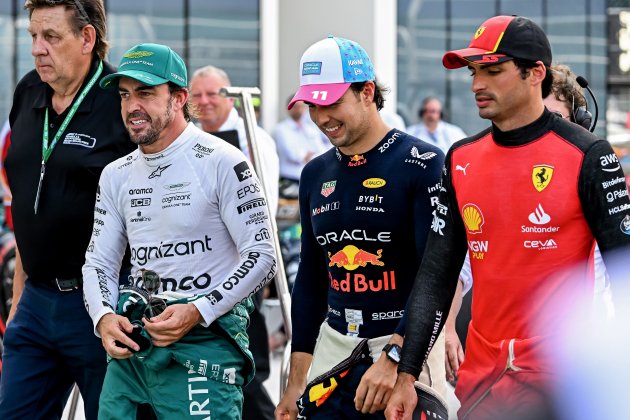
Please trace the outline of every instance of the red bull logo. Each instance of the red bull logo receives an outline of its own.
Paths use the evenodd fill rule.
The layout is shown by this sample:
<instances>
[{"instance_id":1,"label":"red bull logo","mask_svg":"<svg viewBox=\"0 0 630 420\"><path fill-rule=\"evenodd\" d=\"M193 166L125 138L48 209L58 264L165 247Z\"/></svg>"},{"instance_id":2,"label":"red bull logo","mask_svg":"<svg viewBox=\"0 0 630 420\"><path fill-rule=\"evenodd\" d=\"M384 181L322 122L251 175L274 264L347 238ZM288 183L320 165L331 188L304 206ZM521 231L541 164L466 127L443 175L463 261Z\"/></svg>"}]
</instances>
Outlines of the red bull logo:
<instances>
[{"instance_id":1,"label":"red bull logo","mask_svg":"<svg viewBox=\"0 0 630 420\"><path fill-rule=\"evenodd\" d=\"M367 162L366 158L362 155L355 155L351 157L349 162L348 165L349 167L358 166L365 164Z\"/></svg>"},{"instance_id":2,"label":"red bull logo","mask_svg":"<svg viewBox=\"0 0 630 420\"><path fill-rule=\"evenodd\" d=\"M396 285L395 272L393 270L382 272L381 278L373 279L369 279L364 275L356 273L352 274L348 272L343 280L334 279L329 272L330 286L334 291L361 293L369 291L374 292L393 290L396 290Z\"/></svg>"},{"instance_id":3,"label":"red bull logo","mask_svg":"<svg viewBox=\"0 0 630 420\"><path fill-rule=\"evenodd\" d=\"M329 251L328 253L329 261L329 267L335 266L351 271L359 267L366 267L368 263L378 266L382 266L385 264L380 259L382 255L382 249L379 249L376 254L371 253L360 249L353 245L347 245L341 250L332 255Z\"/></svg>"}]
</instances>

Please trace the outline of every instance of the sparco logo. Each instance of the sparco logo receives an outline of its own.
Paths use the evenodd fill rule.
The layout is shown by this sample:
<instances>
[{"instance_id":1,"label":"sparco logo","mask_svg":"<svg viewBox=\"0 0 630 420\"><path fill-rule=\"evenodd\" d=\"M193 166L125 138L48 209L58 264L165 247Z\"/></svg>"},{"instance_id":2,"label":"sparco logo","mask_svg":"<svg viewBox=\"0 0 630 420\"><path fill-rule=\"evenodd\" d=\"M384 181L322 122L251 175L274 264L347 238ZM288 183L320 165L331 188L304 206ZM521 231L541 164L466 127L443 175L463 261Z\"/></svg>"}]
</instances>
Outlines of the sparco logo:
<instances>
[{"instance_id":1,"label":"sparco logo","mask_svg":"<svg viewBox=\"0 0 630 420\"><path fill-rule=\"evenodd\" d=\"M152 193L153 192L153 188L139 188L135 189L130 189L129 191L129 195L148 194Z\"/></svg>"},{"instance_id":2,"label":"sparco logo","mask_svg":"<svg viewBox=\"0 0 630 420\"><path fill-rule=\"evenodd\" d=\"M224 289L229 290L233 289L250 271L256 264L260 255L258 252L249 252L247 259L240 266L229 278L224 281L222 285Z\"/></svg>"},{"instance_id":3,"label":"sparco logo","mask_svg":"<svg viewBox=\"0 0 630 420\"><path fill-rule=\"evenodd\" d=\"M204 235L206 236L202 239L172 243L168 243L160 242L160 244L156 246L150 246L131 247L131 260L136 262L140 265L144 265L150 260L180 256L195 255L193 254L212 251L210 245L211 237Z\"/></svg>"},{"instance_id":4,"label":"sparco logo","mask_svg":"<svg viewBox=\"0 0 630 420\"><path fill-rule=\"evenodd\" d=\"M404 310L396 310L398 311L378 312L372 313L372 320L385 320L402 318L404 314Z\"/></svg>"}]
</instances>

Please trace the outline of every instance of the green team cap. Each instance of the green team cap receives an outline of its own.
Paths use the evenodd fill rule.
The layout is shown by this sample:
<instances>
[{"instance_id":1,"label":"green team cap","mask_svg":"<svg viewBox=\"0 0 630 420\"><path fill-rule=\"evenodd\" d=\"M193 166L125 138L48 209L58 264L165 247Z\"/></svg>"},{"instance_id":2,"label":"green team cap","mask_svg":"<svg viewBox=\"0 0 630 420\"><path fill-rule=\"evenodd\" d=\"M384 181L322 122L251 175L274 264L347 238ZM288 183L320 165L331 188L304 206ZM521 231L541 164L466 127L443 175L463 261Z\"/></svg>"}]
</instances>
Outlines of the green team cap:
<instances>
[{"instance_id":1,"label":"green team cap","mask_svg":"<svg viewBox=\"0 0 630 420\"><path fill-rule=\"evenodd\" d=\"M118 72L109 75L103 78L100 82L100 87L105 89L117 86L119 77L129 77L139 81L144 84L154 86L170 82L182 87L187 87L187 72L185 64L181 57L168 46L157 44L146 43L134 46L123 55L118 68Z\"/></svg>"}]
</instances>

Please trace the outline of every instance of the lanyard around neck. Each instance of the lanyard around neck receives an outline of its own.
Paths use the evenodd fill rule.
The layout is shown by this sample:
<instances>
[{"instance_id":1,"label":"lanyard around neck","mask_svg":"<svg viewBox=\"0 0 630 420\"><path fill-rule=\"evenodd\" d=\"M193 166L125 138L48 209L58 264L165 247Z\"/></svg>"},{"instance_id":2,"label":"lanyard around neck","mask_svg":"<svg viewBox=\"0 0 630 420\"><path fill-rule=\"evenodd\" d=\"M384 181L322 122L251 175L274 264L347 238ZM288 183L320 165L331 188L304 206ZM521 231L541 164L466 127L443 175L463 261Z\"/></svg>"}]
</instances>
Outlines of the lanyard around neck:
<instances>
[{"instance_id":1,"label":"lanyard around neck","mask_svg":"<svg viewBox=\"0 0 630 420\"><path fill-rule=\"evenodd\" d=\"M42 149L42 159L39 179L34 206L34 213L37 214L42 186L46 168L46 163L53 151L58 141L64 132L82 102L101 74L103 69L103 62L99 61L97 69L95 73L82 90L76 100L71 106L71 107L55 135L51 144L49 144L49 129L48 107L46 108L43 128Z\"/></svg>"},{"instance_id":2,"label":"lanyard around neck","mask_svg":"<svg viewBox=\"0 0 630 420\"><path fill-rule=\"evenodd\" d=\"M102 72L103 68L103 62L99 61L98 67L95 73L88 82L72 105L69 111L55 135L52 142L49 145L49 126L48 109L46 107L43 131L42 146L42 159L43 163L46 163L53 151L58 141L67 127L79 107L95 83Z\"/></svg>"}]
</instances>

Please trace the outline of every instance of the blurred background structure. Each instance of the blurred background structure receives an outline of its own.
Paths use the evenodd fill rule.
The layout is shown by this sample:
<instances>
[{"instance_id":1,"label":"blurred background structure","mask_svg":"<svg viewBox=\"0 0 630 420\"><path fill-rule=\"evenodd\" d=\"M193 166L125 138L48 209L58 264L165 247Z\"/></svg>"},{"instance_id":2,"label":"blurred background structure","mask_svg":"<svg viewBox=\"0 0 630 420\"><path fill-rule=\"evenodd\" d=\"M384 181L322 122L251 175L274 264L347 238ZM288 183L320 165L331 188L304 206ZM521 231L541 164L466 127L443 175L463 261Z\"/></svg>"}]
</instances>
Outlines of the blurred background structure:
<instances>
[{"instance_id":1,"label":"blurred background structure","mask_svg":"<svg viewBox=\"0 0 630 420\"><path fill-rule=\"evenodd\" d=\"M209 63L225 69L230 75L234 85L259 86L263 91L262 124L269 131L283 116L284 99L298 87L298 64L302 51L314 41L331 34L358 40L374 59L378 78L391 88L389 107L400 114L408 125L417 122L417 110L423 97L436 96L443 101L447 119L471 134L483 128L488 123L478 118L469 89L469 80L467 72L446 72L440 63L444 51L466 45L472 31L484 18L499 14L518 14L530 17L539 23L548 34L553 47L554 61L568 65L578 74L586 78L598 99L600 114L597 133L608 137L614 143L628 143L630 139L630 0L578 0L572 1L538 0L523 1L513 0L322 0L315 2L300 0L138 0L104 0L108 14L111 49L109 60L116 64L125 50L138 42L157 42L167 44L183 56L191 71ZM33 66L23 0L1 0L0 8L0 120L8 116L15 84Z\"/></svg>"}]
</instances>

